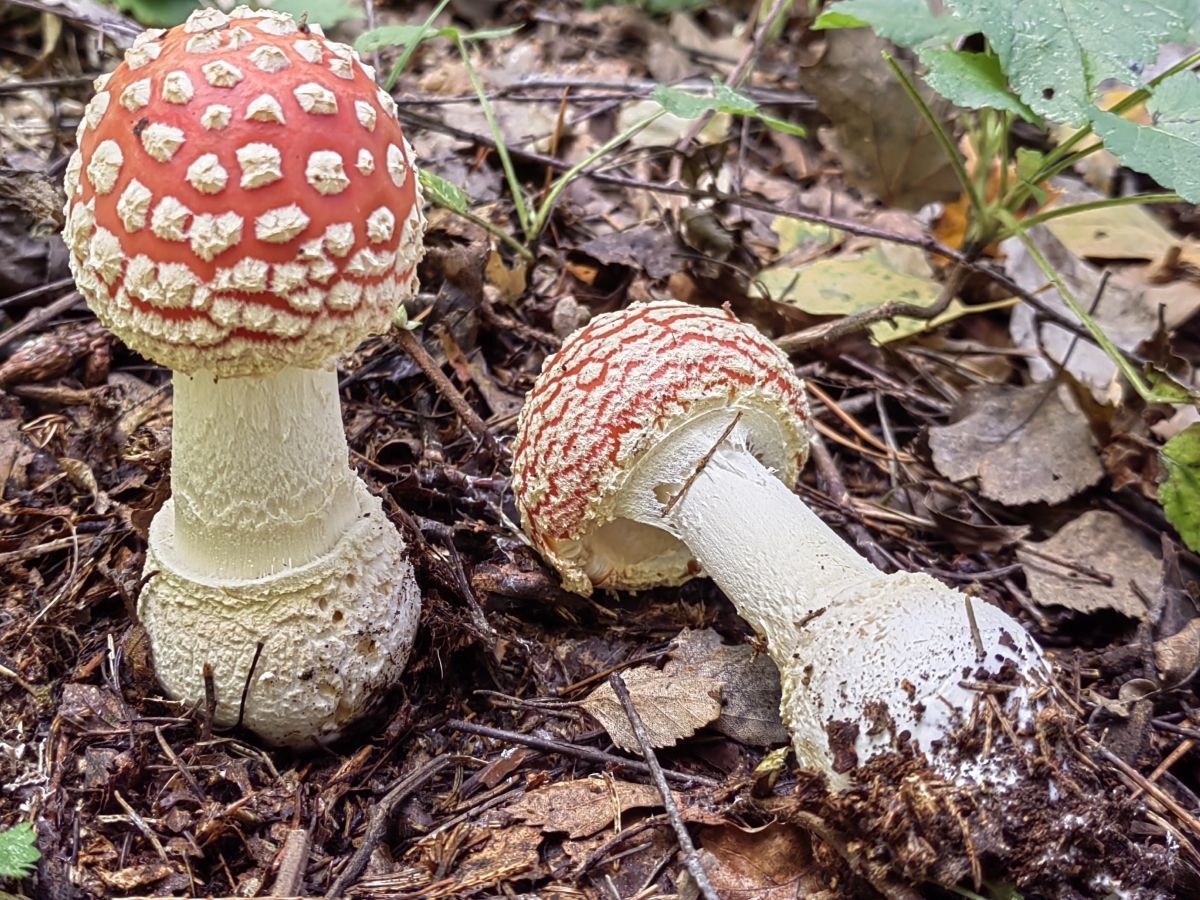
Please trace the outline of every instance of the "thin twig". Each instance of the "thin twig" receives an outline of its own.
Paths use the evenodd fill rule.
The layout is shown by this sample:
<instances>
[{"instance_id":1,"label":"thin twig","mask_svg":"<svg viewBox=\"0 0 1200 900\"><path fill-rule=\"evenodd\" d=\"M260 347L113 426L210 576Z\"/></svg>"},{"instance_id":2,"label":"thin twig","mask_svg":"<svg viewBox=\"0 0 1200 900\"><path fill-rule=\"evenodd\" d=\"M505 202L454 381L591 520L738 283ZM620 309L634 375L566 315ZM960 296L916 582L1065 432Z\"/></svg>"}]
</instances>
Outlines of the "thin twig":
<instances>
[{"instance_id":1,"label":"thin twig","mask_svg":"<svg viewBox=\"0 0 1200 900\"><path fill-rule=\"evenodd\" d=\"M654 752L645 726L633 703L625 682L619 673L613 673L607 681L620 701L640 746L652 780L662 799L666 814L677 836L687 870L695 881L701 895L708 900L720 900L709 880L700 860L698 853L675 802L663 771Z\"/></svg>"},{"instance_id":2,"label":"thin twig","mask_svg":"<svg viewBox=\"0 0 1200 900\"><path fill-rule=\"evenodd\" d=\"M486 424L465 399L426 350L420 340L409 329L402 327L397 327L392 330L399 345L419 367L438 392L449 404L467 429L493 454L498 453L498 446L494 437Z\"/></svg>"},{"instance_id":3,"label":"thin twig","mask_svg":"<svg viewBox=\"0 0 1200 900\"><path fill-rule=\"evenodd\" d=\"M537 737L530 735L483 726L461 720L448 720L447 726L458 731L531 747L542 751L561 754L604 765L611 765L649 774L649 766L643 762L628 759L591 748ZM670 770L663 770L666 777L681 782L684 786L699 785L710 787L719 787L721 783L705 776L687 774Z\"/></svg>"},{"instance_id":4,"label":"thin twig","mask_svg":"<svg viewBox=\"0 0 1200 900\"><path fill-rule=\"evenodd\" d=\"M28 334L39 330L61 313L66 311L81 302L83 298L77 291L73 291L46 306L42 307L26 316L22 321L8 330L0 334L0 349Z\"/></svg>"},{"instance_id":5,"label":"thin twig","mask_svg":"<svg viewBox=\"0 0 1200 900\"><path fill-rule=\"evenodd\" d=\"M819 436L815 435L810 439L809 450L817 472L819 485L835 504L844 510L847 518L846 527L853 538L856 547L874 566L882 571L886 571L892 564L866 527L860 522L850 502L850 495L829 451Z\"/></svg>"},{"instance_id":6,"label":"thin twig","mask_svg":"<svg viewBox=\"0 0 1200 900\"><path fill-rule=\"evenodd\" d=\"M471 761L471 757L449 754L435 758L406 777L383 797L372 811L360 845L323 896L329 900L346 896L348 890L365 869L370 858L385 836L390 822L398 806L413 793L443 769L452 764Z\"/></svg>"},{"instance_id":7,"label":"thin twig","mask_svg":"<svg viewBox=\"0 0 1200 900\"><path fill-rule=\"evenodd\" d=\"M711 460L717 451L729 436L740 421L742 414L740 410L729 423L713 445L698 462L679 491L666 504L661 514L663 518L668 517L679 501L688 491L699 475Z\"/></svg>"}]
</instances>

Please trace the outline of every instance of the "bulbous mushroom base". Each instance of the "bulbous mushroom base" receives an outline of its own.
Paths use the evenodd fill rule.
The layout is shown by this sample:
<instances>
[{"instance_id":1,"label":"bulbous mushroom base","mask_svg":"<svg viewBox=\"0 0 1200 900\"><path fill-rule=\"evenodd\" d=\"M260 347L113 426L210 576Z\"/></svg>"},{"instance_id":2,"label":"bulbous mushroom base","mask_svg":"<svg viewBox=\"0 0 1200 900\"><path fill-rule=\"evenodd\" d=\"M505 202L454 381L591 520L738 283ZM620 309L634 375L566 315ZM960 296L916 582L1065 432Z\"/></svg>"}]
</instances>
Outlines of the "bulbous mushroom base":
<instances>
[{"instance_id":1,"label":"bulbous mushroom base","mask_svg":"<svg viewBox=\"0 0 1200 900\"><path fill-rule=\"evenodd\" d=\"M188 571L176 552L173 501L167 501L152 522L145 569L148 578L139 599L138 614L150 638L157 674L167 695L189 704L205 703L204 665L211 665L217 700L216 725L236 724L244 688L246 698L242 724L275 745L302 746L332 741L398 679L410 653L420 613L420 597L404 542L382 511L382 504L360 482L357 494L359 514L329 554L280 574L256 579L206 579ZM263 647L256 664L253 659L260 641Z\"/></svg>"},{"instance_id":2,"label":"bulbous mushroom base","mask_svg":"<svg viewBox=\"0 0 1200 900\"><path fill-rule=\"evenodd\" d=\"M954 751L954 735L971 722L977 704L986 704L989 712L1005 716L1012 729L993 723L997 741L1005 734L1024 731L1033 721L1032 692L1050 680L1040 651L1017 622L999 608L949 588L920 572L883 575L853 585L830 598L825 608L798 625L794 644L773 643L772 654L781 671L783 691L781 709L801 763L825 772L835 779L879 754L895 750L915 750L924 754L933 769L953 782L997 782L1004 773L988 773L987 759L961 759Z\"/></svg>"}]
</instances>

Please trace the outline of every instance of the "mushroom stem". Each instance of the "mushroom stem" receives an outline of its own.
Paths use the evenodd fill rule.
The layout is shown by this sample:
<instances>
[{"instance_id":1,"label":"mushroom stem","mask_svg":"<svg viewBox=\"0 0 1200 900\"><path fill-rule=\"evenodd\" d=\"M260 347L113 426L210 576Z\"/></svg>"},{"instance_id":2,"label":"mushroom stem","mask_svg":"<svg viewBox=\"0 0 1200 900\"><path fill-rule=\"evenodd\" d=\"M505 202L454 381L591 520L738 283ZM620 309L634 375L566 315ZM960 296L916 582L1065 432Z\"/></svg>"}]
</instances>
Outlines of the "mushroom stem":
<instances>
[{"instance_id":1,"label":"mushroom stem","mask_svg":"<svg viewBox=\"0 0 1200 900\"><path fill-rule=\"evenodd\" d=\"M722 433L720 419L711 418L671 436L639 470L630 496L644 499L621 506L625 518L666 529L683 543L735 606L740 616L767 639L768 652L780 670L783 687L781 713L801 761L836 777L886 750L915 747L944 769L960 766L950 755L950 738L990 687L1019 727L1028 722L1030 675L1041 654L1017 622L998 608L947 587L927 575L905 572L884 575L854 551L753 455L751 433L735 427L726 440L702 456L694 453L698 434L711 447ZM679 484L680 459L703 459L686 482Z\"/></svg>"},{"instance_id":2,"label":"mushroom stem","mask_svg":"<svg viewBox=\"0 0 1200 900\"><path fill-rule=\"evenodd\" d=\"M174 375L174 422L172 484L174 499L176 560L179 565L216 579L255 579L304 564L331 551L359 511L355 496L357 476L348 465L348 448L341 419L336 370L285 369L263 377L218 378L209 372Z\"/></svg>"}]
</instances>

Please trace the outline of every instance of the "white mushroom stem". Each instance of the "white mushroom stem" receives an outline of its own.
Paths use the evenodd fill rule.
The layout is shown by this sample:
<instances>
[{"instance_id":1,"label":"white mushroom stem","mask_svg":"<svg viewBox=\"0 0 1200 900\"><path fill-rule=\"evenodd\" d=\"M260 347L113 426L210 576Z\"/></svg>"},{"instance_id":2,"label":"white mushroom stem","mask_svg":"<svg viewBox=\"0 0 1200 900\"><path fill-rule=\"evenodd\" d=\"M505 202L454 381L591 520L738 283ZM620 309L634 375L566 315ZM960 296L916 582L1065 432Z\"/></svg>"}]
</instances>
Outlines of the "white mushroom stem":
<instances>
[{"instance_id":1,"label":"white mushroom stem","mask_svg":"<svg viewBox=\"0 0 1200 900\"><path fill-rule=\"evenodd\" d=\"M170 696L195 706L205 702L207 667L217 694L216 724L241 723L275 744L302 745L333 739L396 682L410 651L420 612L419 593L402 538L383 512L381 503L351 469L341 418L335 371L290 368L268 377L216 379L207 373L175 376L173 495L152 521L138 615L150 638L159 679Z\"/></svg>"},{"instance_id":2,"label":"white mushroom stem","mask_svg":"<svg viewBox=\"0 0 1200 900\"><path fill-rule=\"evenodd\" d=\"M349 467L348 449L341 417L336 370L285 369L263 377L219 378L207 372L174 375L174 424L172 466L176 551L179 562L209 577L253 579L298 566L329 552L359 511L354 495L358 477Z\"/></svg>"},{"instance_id":3,"label":"white mushroom stem","mask_svg":"<svg viewBox=\"0 0 1200 900\"><path fill-rule=\"evenodd\" d=\"M1001 708L1028 698L1029 676L1041 653L1016 621L996 607L946 587L928 575L909 573L883 574L850 548L751 453L751 434L737 427L718 445L728 419L711 417L678 430L640 466L624 489L623 517L668 530L683 543L734 604L742 618L766 638L770 655L780 669L784 689L781 712L800 760L837 776L882 751L913 743L941 768L956 766L944 739L969 717L975 702L987 702L980 690L981 679L1002 674L1014 688L994 694ZM680 477L681 461L704 459L690 479ZM711 455L696 451L706 444Z\"/></svg>"}]
</instances>

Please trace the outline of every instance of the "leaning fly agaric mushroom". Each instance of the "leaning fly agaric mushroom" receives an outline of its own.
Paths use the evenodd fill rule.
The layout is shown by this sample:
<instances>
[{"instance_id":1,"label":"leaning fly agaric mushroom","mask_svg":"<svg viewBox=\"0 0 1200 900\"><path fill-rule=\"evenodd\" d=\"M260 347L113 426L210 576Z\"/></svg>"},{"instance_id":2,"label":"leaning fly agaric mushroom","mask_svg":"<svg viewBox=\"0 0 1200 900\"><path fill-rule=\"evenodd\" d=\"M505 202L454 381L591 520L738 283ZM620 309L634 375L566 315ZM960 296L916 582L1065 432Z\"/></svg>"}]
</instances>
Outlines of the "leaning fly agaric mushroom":
<instances>
[{"instance_id":1,"label":"leaning fly agaric mushroom","mask_svg":"<svg viewBox=\"0 0 1200 900\"><path fill-rule=\"evenodd\" d=\"M424 223L416 174L391 101L353 51L283 14L239 8L229 14L202 8L176 29L144 32L87 106L67 173L65 238L76 283L101 321L134 349L174 370L173 496L153 518L138 612L151 640L156 669L167 694L190 703L204 702L208 677L215 686L217 724L243 723L273 743L300 744L333 737L399 676L410 650L420 604L403 540L349 464L333 360L371 333L387 330L398 304L414 291Z\"/></svg>"},{"instance_id":2,"label":"leaning fly agaric mushroom","mask_svg":"<svg viewBox=\"0 0 1200 900\"><path fill-rule=\"evenodd\" d=\"M940 750L980 697L978 681L1001 680L1012 683L1007 703L1028 705L1031 670L1042 655L1017 622L999 609L946 587L925 573L882 574L847 545L790 490L807 455L807 409L802 386L785 355L753 328L722 312L671 302L655 302L600 316L572 335L546 363L521 412L514 452L513 485L524 528L541 554L561 573L566 588L588 596L594 587L633 589L681 583L702 570L720 586L744 619L764 637L784 683L781 712L801 762L836 776L889 749L905 747L921 750L935 763L952 764Z\"/></svg>"}]
</instances>

